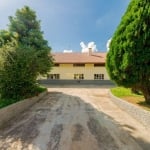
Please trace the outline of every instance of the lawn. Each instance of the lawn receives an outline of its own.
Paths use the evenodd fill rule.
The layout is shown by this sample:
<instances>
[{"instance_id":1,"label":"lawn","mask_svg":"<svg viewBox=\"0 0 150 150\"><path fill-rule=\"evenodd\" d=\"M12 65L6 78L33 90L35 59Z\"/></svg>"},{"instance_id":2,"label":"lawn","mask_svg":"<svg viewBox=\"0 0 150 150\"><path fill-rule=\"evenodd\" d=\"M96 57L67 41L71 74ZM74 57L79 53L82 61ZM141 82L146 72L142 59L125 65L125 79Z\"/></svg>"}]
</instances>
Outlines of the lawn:
<instances>
[{"instance_id":1,"label":"lawn","mask_svg":"<svg viewBox=\"0 0 150 150\"><path fill-rule=\"evenodd\" d=\"M150 111L150 105L146 104L144 98L144 96L142 95L132 93L130 88L118 87L114 87L116 88L112 88L111 91L113 94L114 95L117 97L118 97L131 103L139 106L145 109L146 110Z\"/></svg>"}]
</instances>

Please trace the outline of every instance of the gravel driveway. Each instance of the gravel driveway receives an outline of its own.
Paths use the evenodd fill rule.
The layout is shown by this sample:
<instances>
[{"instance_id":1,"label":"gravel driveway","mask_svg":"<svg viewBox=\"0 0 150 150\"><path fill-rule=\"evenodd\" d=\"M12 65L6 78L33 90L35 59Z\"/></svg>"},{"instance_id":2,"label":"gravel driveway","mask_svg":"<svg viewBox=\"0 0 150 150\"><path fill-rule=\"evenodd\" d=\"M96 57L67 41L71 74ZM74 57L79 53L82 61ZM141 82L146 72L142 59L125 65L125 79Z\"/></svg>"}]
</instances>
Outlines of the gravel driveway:
<instances>
[{"instance_id":1,"label":"gravel driveway","mask_svg":"<svg viewBox=\"0 0 150 150\"><path fill-rule=\"evenodd\" d=\"M108 95L108 88L80 87L65 87L61 88L55 87L51 87L48 94L42 100L27 111L20 115L8 124L7 124L5 129L0 130L0 150L150 150L150 130L135 120L125 112L116 106L111 100Z\"/></svg>"}]
</instances>

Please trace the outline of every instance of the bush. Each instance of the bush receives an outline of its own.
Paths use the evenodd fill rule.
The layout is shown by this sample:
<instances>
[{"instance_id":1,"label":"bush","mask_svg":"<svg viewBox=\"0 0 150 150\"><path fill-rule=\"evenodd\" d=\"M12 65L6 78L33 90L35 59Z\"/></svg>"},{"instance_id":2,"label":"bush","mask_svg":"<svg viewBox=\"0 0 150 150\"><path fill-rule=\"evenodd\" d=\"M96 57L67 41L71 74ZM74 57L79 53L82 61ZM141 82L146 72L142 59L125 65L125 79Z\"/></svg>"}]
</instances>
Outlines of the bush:
<instances>
[{"instance_id":1,"label":"bush","mask_svg":"<svg viewBox=\"0 0 150 150\"><path fill-rule=\"evenodd\" d=\"M51 48L48 46L48 42L43 38L43 33L40 28L40 21L37 20L35 12L31 9L26 6L25 7L17 11L15 17L10 17L9 31L4 31L4 30L0 32L0 93L2 99L11 99L18 100L26 98L37 94L38 92L37 78L39 75L43 75L50 71L51 67L53 63L50 53Z\"/></svg>"}]
</instances>

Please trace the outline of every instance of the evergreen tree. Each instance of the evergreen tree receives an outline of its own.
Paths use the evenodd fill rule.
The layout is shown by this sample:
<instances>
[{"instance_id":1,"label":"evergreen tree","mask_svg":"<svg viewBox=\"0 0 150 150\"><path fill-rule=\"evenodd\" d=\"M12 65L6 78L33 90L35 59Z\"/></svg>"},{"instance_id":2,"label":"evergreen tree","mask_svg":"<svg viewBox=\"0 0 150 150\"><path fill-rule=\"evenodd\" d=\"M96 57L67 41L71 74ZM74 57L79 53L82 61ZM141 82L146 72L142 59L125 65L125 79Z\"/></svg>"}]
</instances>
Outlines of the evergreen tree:
<instances>
[{"instance_id":1,"label":"evergreen tree","mask_svg":"<svg viewBox=\"0 0 150 150\"><path fill-rule=\"evenodd\" d=\"M118 85L122 85L126 87L129 87L142 91L144 96L147 103L150 103L150 1L148 0L131 0L131 1L120 23L113 36L112 40L110 44L110 49L107 55L107 61L106 66L111 79L117 83Z\"/></svg>"},{"instance_id":2,"label":"evergreen tree","mask_svg":"<svg viewBox=\"0 0 150 150\"><path fill-rule=\"evenodd\" d=\"M34 70L41 74L47 73L47 71L49 71L52 65L52 57L48 54L50 54L51 49L48 45L48 42L44 39L43 34L42 30L41 32L40 22L41 21L37 20L36 13L31 9L27 6L25 6L25 7L16 11L16 13L15 17L9 17L10 22L9 27L9 31L13 33L17 33L18 35L18 44L20 44L26 47L29 49L31 48L36 50L37 60L34 60L34 64L35 66Z\"/></svg>"},{"instance_id":3,"label":"evergreen tree","mask_svg":"<svg viewBox=\"0 0 150 150\"><path fill-rule=\"evenodd\" d=\"M48 42L43 38L43 33L40 27L40 21L37 21L36 15L34 11L29 8L30 7L25 6L25 7L17 11L15 17L9 17L10 21L8 32L3 30L0 33L0 66L2 66L0 69L0 89L1 97L9 99L10 98L16 99L18 100L22 98L29 97L37 93L37 76L46 74L50 70L53 63L53 60L50 54L51 50L52 49L48 46Z\"/></svg>"},{"instance_id":4,"label":"evergreen tree","mask_svg":"<svg viewBox=\"0 0 150 150\"><path fill-rule=\"evenodd\" d=\"M11 43L15 42L17 38L17 34L12 32L6 31L8 30L0 30L0 48L3 47L3 46L9 44L7 43ZM14 43L14 44L15 44L16 43Z\"/></svg>"}]
</instances>

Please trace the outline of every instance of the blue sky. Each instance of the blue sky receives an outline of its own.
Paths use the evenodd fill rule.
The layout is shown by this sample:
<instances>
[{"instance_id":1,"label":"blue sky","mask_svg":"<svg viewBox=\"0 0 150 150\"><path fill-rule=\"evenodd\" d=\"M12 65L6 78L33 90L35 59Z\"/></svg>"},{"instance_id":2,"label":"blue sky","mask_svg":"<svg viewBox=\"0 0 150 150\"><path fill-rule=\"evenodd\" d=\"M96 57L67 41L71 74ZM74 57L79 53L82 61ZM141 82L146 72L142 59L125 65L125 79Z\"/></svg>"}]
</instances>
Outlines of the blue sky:
<instances>
[{"instance_id":1,"label":"blue sky","mask_svg":"<svg viewBox=\"0 0 150 150\"><path fill-rule=\"evenodd\" d=\"M119 23L121 18L125 11L130 1L131 0L0 0L0 29L4 29L7 28L8 20L8 16L14 16L16 9L20 9L25 5L27 5L36 11L37 16L40 21L41 19L41 28L44 32L44 36L46 40L48 40L50 46L52 47L53 51L62 51L65 49L70 49L76 51L80 51L81 49L80 42L84 42L87 46L88 43L93 41L96 44L98 51L106 51L106 45L107 41L111 38L115 30Z\"/></svg>"}]
</instances>

